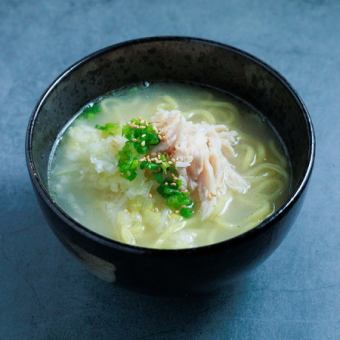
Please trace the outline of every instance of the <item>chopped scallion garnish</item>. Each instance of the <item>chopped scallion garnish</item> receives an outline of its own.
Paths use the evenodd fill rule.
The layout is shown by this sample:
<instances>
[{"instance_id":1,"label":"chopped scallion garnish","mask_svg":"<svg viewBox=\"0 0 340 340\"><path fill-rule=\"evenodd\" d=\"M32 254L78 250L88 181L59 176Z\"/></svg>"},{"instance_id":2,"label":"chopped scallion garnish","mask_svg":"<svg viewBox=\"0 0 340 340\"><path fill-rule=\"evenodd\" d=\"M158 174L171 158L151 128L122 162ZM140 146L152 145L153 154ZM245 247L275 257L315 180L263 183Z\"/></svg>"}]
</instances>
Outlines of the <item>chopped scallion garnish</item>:
<instances>
[{"instance_id":1,"label":"chopped scallion garnish","mask_svg":"<svg viewBox=\"0 0 340 340\"><path fill-rule=\"evenodd\" d=\"M94 127L100 130L105 134L107 135L111 135L113 136L119 134L120 130L120 125L116 123L107 123L103 125L98 125L98 124Z\"/></svg>"},{"instance_id":2,"label":"chopped scallion garnish","mask_svg":"<svg viewBox=\"0 0 340 340\"><path fill-rule=\"evenodd\" d=\"M174 161L169 159L169 156L165 153L159 153L155 155L148 155L151 147L160 143L161 137L155 127L150 123L142 119L133 119L123 127L122 132L123 136L128 140L118 155L119 160L118 167L123 177L131 181L137 176L137 169L139 168L151 174L159 185L156 191L165 199L168 206L185 218L191 217L193 213L194 204L188 191L181 188L182 184L178 176L178 172ZM108 130L105 126L95 126L104 131ZM141 160L139 155L145 155ZM110 132L111 127L108 128Z\"/></svg>"},{"instance_id":3,"label":"chopped scallion garnish","mask_svg":"<svg viewBox=\"0 0 340 340\"><path fill-rule=\"evenodd\" d=\"M81 116L85 118L86 119L92 119L101 111L99 103L96 103L89 105L85 107L81 114Z\"/></svg>"}]
</instances>

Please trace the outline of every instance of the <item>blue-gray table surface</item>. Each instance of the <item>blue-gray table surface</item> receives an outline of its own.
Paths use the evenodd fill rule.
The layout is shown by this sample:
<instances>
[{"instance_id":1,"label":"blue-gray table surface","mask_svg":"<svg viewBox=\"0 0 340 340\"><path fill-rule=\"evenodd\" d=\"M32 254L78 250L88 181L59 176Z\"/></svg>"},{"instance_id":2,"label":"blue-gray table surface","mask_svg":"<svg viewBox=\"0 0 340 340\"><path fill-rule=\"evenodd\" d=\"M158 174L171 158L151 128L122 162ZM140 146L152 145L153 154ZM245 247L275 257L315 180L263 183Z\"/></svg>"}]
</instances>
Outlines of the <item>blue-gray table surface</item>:
<instances>
[{"instance_id":1,"label":"blue-gray table surface","mask_svg":"<svg viewBox=\"0 0 340 340\"><path fill-rule=\"evenodd\" d=\"M299 0L291 1L159 1L104 1L36 1L0 0L0 214L0 339L261 339L340 339L340 225L339 221L340 199L339 189L340 161L340 1ZM113 287L92 276L69 255L49 229L37 205L26 170L24 155L24 135L29 116L38 98L49 83L68 66L85 55L107 45L129 39L152 35L188 35L213 39L233 45L256 55L284 74L301 95L310 111L316 129L317 153L314 171L303 208L288 236L276 252L241 284L224 290L209 298L177 299L144 296Z\"/></svg>"}]
</instances>

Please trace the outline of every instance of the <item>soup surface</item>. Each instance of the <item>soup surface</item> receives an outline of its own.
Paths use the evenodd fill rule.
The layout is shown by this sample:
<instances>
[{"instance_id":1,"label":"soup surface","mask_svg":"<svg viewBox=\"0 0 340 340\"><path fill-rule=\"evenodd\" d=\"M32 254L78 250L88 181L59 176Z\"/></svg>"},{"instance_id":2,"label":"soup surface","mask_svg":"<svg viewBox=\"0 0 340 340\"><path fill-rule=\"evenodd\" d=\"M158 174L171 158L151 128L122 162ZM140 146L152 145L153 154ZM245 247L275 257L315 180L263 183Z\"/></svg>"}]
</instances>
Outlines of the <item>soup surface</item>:
<instances>
[{"instance_id":1,"label":"soup surface","mask_svg":"<svg viewBox=\"0 0 340 340\"><path fill-rule=\"evenodd\" d=\"M283 146L277 135L265 119L251 107L229 95L210 88L176 83L146 83L141 85L120 89L99 98L85 106L65 127L57 139L50 157L48 178L49 190L55 202L71 216L89 229L106 237L128 244L152 248L190 248L218 242L234 237L254 227L278 208L286 199L290 189L290 165Z\"/></svg>"}]
</instances>

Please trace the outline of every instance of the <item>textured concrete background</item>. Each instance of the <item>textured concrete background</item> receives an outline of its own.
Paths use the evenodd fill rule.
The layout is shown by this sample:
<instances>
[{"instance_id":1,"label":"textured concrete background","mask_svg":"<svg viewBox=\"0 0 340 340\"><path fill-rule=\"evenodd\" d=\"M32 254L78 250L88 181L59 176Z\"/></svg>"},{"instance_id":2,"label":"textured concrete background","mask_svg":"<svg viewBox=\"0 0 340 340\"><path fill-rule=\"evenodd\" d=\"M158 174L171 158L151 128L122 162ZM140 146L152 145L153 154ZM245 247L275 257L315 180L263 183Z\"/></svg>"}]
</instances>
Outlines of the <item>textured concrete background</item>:
<instances>
[{"instance_id":1,"label":"textured concrete background","mask_svg":"<svg viewBox=\"0 0 340 340\"><path fill-rule=\"evenodd\" d=\"M0 339L279 339L340 339L340 233L339 212L340 208L339 181L340 156L339 145L340 121L340 1L265 1L211 1L104 1L10 1L0 0L0 217ZM314 121L318 145L315 169L303 209L292 230L282 245L267 262L252 273L242 285L229 288L208 299L166 299L143 296L111 287L88 274L63 248L48 228L37 206L27 174L24 158L24 137L27 121L37 99L48 84L65 68L88 53L110 44L137 37L170 34L199 36L228 43L257 55L284 74L305 100Z\"/></svg>"}]
</instances>

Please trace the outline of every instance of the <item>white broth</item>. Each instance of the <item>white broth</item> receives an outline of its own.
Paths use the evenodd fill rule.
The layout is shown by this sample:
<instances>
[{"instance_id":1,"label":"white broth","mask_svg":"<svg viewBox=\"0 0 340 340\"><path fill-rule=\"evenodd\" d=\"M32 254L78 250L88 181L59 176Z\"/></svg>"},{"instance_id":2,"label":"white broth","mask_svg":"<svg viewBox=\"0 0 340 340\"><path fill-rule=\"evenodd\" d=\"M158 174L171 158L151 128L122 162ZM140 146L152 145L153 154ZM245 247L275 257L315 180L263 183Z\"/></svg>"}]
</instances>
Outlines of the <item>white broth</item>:
<instances>
[{"instance_id":1,"label":"white broth","mask_svg":"<svg viewBox=\"0 0 340 340\"><path fill-rule=\"evenodd\" d=\"M290 192L291 173L289 161L283 145L278 136L267 121L251 107L229 95L210 88L184 84L163 82L129 87L118 90L97 99L81 110L64 128L56 141L50 157L48 179L49 190L55 202L72 217L87 228L106 237L124 243L151 248L163 248L172 249L196 247L223 241L243 233L257 225L282 205ZM132 119L139 118L152 122L157 111L167 115L174 113L183 117L183 122L192 128L215 126L233 133L232 152L226 156L226 164L231 164L230 171L234 171L246 185L246 190L235 190L232 185L226 185L222 194L213 194L214 200L206 214L202 214L202 203L196 189L188 187L188 194L195 203L192 217L186 218L166 204L166 200L157 192L157 182L145 171L138 169L136 178L130 181L122 176L118 166L119 152L127 141L121 134L121 127ZM112 122L118 132L109 134L98 128ZM197 140L192 136L187 136L188 140L195 145L203 140Z\"/></svg>"}]
</instances>

